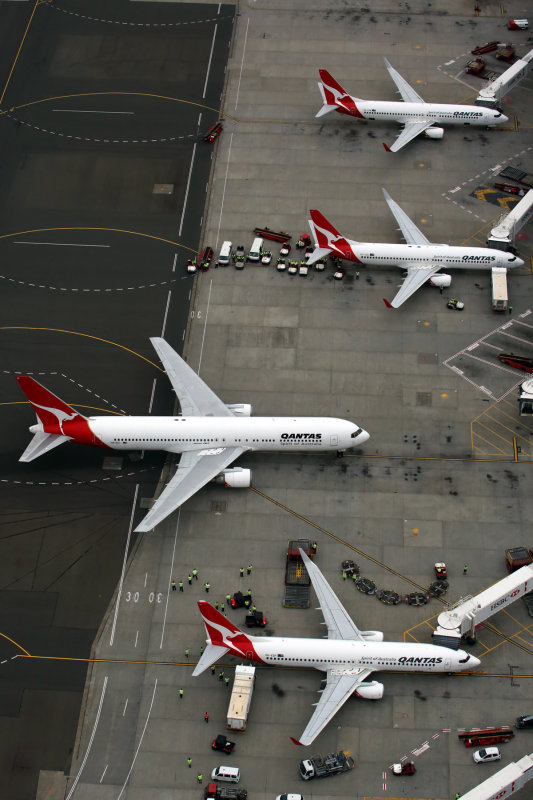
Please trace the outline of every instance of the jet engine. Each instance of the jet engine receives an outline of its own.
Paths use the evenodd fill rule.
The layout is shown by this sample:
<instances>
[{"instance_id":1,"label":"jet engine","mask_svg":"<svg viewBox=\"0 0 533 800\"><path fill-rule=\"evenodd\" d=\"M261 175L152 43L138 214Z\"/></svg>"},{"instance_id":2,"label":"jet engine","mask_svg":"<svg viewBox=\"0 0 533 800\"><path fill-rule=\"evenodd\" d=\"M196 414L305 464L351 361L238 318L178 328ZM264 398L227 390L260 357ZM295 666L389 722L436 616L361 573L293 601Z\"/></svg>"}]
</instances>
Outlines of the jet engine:
<instances>
[{"instance_id":1,"label":"jet engine","mask_svg":"<svg viewBox=\"0 0 533 800\"><path fill-rule=\"evenodd\" d=\"M363 699L375 700L382 699L384 692L384 686L382 683L375 681L364 682L358 686L355 692L355 695Z\"/></svg>"},{"instance_id":2,"label":"jet engine","mask_svg":"<svg viewBox=\"0 0 533 800\"><path fill-rule=\"evenodd\" d=\"M214 478L214 482L221 483L230 488L248 488L251 484L251 480L252 470L245 468L236 467L224 470L223 472Z\"/></svg>"},{"instance_id":3,"label":"jet engine","mask_svg":"<svg viewBox=\"0 0 533 800\"><path fill-rule=\"evenodd\" d=\"M431 126L424 132L424 136L431 139L442 139L444 134L444 128L436 126Z\"/></svg>"},{"instance_id":4,"label":"jet engine","mask_svg":"<svg viewBox=\"0 0 533 800\"><path fill-rule=\"evenodd\" d=\"M364 639L366 641L380 642L384 640L383 632L379 631L375 631L369 630L371 631L360 631L361 635Z\"/></svg>"},{"instance_id":5,"label":"jet engine","mask_svg":"<svg viewBox=\"0 0 533 800\"><path fill-rule=\"evenodd\" d=\"M450 286L452 281L450 274L440 273L435 275L429 280L429 284L433 286L439 287L446 288Z\"/></svg>"},{"instance_id":6,"label":"jet engine","mask_svg":"<svg viewBox=\"0 0 533 800\"><path fill-rule=\"evenodd\" d=\"M252 404L229 404L225 406L236 416L245 417L250 417L252 413Z\"/></svg>"}]
</instances>

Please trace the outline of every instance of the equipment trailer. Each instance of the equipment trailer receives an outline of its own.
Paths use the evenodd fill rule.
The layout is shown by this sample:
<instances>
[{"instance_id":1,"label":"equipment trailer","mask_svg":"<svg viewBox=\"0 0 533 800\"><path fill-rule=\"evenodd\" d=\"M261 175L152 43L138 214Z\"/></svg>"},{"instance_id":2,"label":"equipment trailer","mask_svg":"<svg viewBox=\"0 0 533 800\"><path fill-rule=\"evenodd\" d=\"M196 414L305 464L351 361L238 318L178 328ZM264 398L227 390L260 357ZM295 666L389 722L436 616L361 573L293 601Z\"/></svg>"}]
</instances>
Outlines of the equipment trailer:
<instances>
[{"instance_id":1,"label":"equipment trailer","mask_svg":"<svg viewBox=\"0 0 533 800\"><path fill-rule=\"evenodd\" d=\"M352 757L346 751L340 751L336 753L327 754L323 759L319 754L314 756L301 762L299 766L300 777L304 780L309 780L318 777L325 777L340 774L351 770L355 767L355 763Z\"/></svg>"}]
</instances>

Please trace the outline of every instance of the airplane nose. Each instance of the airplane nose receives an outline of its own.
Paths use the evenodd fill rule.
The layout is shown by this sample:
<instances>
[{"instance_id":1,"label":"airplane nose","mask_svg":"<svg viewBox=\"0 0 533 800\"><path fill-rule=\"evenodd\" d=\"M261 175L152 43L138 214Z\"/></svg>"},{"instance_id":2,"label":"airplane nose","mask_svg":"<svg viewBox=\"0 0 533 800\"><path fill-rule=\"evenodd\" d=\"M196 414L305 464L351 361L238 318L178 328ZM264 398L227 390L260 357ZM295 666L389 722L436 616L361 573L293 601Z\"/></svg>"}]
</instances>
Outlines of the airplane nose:
<instances>
[{"instance_id":1,"label":"airplane nose","mask_svg":"<svg viewBox=\"0 0 533 800\"><path fill-rule=\"evenodd\" d=\"M498 119L500 120L498 121L504 122L504 123L509 121L509 119L507 116L502 114Z\"/></svg>"},{"instance_id":2,"label":"airplane nose","mask_svg":"<svg viewBox=\"0 0 533 800\"><path fill-rule=\"evenodd\" d=\"M520 266L524 265L524 261L521 259L517 257L516 257L513 263L515 267L516 266Z\"/></svg>"},{"instance_id":3,"label":"airplane nose","mask_svg":"<svg viewBox=\"0 0 533 800\"><path fill-rule=\"evenodd\" d=\"M355 441L357 445L363 444L364 443L369 440L370 436L368 432L363 429L361 433L356 437Z\"/></svg>"},{"instance_id":4,"label":"airplane nose","mask_svg":"<svg viewBox=\"0 0 533 800\"><path fill-rule=\"evenodd\" d=\"M480 659L479 659L474 656L470 655L469 666L470 668L474 668L478 667L481 663Z\"/></svg>"}]
</instances>

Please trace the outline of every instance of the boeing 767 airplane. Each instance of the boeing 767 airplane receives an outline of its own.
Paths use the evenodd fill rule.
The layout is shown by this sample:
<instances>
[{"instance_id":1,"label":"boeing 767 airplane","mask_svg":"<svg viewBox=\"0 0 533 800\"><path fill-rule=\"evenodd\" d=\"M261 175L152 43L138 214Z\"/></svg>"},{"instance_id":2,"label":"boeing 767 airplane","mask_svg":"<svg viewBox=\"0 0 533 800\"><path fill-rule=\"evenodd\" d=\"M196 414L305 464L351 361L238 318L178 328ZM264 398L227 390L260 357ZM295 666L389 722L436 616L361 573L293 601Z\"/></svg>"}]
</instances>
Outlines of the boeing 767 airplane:
<instances>
[{"instance_id":1,"label":"boeing 767 airplane","mask_svg":"<svg viewBox=\"0 0 533 800\"><path fill-rule=\"evenodd\" d=\"M99 416L85 417L29 376L17 376L18 383L36 412L38 422L29 428L34 436L19 460L28 463L66 441L116 450L161 450L182 455L176 472L141 523L136 527L135 531L147 531L152 529L210 481L220 476L228 487L250 487L252 470L227 467L246 451L318 452L341 451L359 446L369 439L369 434L354 423L342 419L323 417L250 417L252 409L249 404L225 405L164 339L155 337L151 339L179 400L181 416L166 417L146 416Z\"/></svg>"},{"instance_id":2,"label":"boeing 767 airplane","mask_svg":"<svg viewBox=\"0 0 533 800\"><path fill-rule=\"evenodd\" d=\"M453 650L437 645L406 642L384 642L382 632L359 630L316 565L299 549L323 613L328 632L327 639L321 639L250 636L240 630L207 602L199 600L198 605L206 628L207 646L192 674L197 676L227 653L265 665L315 668L326 673L326 685L307 726L298 740L292 739L296 744L310 745L352 694L365 699L381 699L385 690L382 683L366 680L374 671L415 672L455 672L475 669L481 661L462 650Z\"/></svg>"},{"instance_id":3,"label":"boeing 767 airplane","mask_svg":"<svg viewBox=\"0 0 533 800\"><path fill-rule=\"evenodd\" d=\"M439 271L444 268L473 269L511 268L522 266L524 262L512 253L488 248L432 244L383 188L383 194L398 224L407 243L403 244L361 242L345 238L318 210L311 210L309 223L315 244L315 250L308 256L307 263L312 264L330 253L357 264L385 266L399 266L405 270L406 276L397 294L391 302L384 300L388 307L398 308L428 280L434 285L441 287L451 286L451 276Z\"/></svg>"},{"instance_id":4,"label":"boeing 767 airplane","mask_svg":"<svg viewBox=\"0 0 533 800\"><path fill-rule=\"evenodd\" d=\"M323 106L315 116L319 118L332 110L364 120L398 121L404 125L403 130L390 148L384 143L385 150L395 153L421 133L431 139L442 139L445 131L439 124L464 125L479 125L490 127L506 122L508 118L496 109L480 106L428 103L410 86L385 58L385 64L404 101L368 101L349 95L337 81L324 69L319 70L321 81L318 85L323 98Z\"/></svg>"}]
</instances>

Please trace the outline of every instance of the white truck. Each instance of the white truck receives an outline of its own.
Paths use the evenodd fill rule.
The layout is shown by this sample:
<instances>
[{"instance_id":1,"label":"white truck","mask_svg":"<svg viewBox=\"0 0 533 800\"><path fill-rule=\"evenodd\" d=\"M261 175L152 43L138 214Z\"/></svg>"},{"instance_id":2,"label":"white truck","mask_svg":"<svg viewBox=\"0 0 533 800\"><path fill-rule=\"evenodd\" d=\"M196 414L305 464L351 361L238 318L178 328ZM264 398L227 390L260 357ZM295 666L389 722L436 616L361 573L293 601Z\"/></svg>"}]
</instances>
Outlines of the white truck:
<instances>
[{"instance_id":1,"label":"white truck","mask_svg":"<svg viewBox=\"0 0 533 800\"><path fill-rule=\"evenodd\" d=\"M241 665L237 665L235 669L235 674L232 692L229 705L227 717L227 728L231 730L245 731L253 691L255 676L255 667Z\"/></svg>"},{"instance_id":2,"label":"white truck","mask_svg":"<svg viewBox=\"0 0 533 800\"><path fill-rule=\"evenodd\" d=\"M495 267L491 271L492 295L492 310L498 312L505 312L508 308L507 269Z\"/></svg>"}]
</instances>

